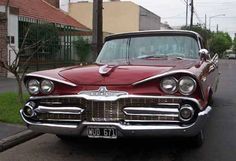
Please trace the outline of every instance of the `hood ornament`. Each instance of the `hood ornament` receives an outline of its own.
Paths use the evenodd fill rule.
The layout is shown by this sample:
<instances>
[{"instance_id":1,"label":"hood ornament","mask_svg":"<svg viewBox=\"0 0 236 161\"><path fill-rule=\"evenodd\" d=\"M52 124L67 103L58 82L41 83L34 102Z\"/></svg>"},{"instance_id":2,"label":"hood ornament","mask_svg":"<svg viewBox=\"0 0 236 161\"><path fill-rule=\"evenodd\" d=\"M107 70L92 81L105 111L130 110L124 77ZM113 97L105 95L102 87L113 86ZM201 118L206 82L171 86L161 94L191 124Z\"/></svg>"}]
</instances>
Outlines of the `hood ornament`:
<instances>
[{"instance_id":1,"label":"hood ornament","mask_svg":"<svg viewBox=\"0 0 236 161\"><path fill-rule=\"evenodd\" d=\"M106 75L110 73L114 70L116 66L110 66L107 64L104 65L99 68L99 73L102 75Z\"/></svg>"}]
</instances>

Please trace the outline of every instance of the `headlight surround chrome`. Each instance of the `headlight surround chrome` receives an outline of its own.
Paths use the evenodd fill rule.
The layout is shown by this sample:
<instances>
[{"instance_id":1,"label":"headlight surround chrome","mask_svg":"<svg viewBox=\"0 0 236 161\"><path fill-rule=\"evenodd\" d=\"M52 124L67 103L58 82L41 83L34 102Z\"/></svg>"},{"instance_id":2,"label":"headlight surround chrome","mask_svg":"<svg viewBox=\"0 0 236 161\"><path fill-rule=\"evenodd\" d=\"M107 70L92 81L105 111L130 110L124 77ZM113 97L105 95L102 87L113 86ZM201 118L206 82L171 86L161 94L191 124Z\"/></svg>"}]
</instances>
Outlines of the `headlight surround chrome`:
<instances>
[{"instance_id":1,"label":"headlight surround chrome","mask_svg":"<svg viewBox=\"0 0 236 161\"><path fill-rule=\"evenodd\" d=\"M165 77L167 78L163 78L161 81L160 86L163 91L168 94L174 94L178 89L178 82L176 78L174 77Z\"/></svg>"},{"instance_id":2,"label":"headlight surround chrome","mask_svg":"<svg viewBox=\"0 0 236 161\"><path fill-rule=\"evenodd\" d=\"M188 76L183 76L185 77L181 77L179 81L179 92L183 95L191 95L196 89L196 85L197 87L196 81L192 78Z\"/></svg>"},{"instance_id":3,"label":"headlight surround chrome","mask_svg":"<svg viewBox=\"0 0 236 161\"><path fill-rule=\"evenodd\" d=\"M41 83L40 87L40 91L44 94L48 94L52 93L52 92L54 89L54 83L52 81L48 80L42 80Z\"/></svg>"},{"instance_id":4,"label":"headlight surround chrome","mask_svg":"<svg viewBox=\"0 0 236 161\"><path fill-rule=\"evenodd\" d=\"M27 84L27 88L28 92L32 95L36 95L39 94L40 90L40 82L39 81L35 79L32 79L28 81Z\"/></svg>"}]
</instances>

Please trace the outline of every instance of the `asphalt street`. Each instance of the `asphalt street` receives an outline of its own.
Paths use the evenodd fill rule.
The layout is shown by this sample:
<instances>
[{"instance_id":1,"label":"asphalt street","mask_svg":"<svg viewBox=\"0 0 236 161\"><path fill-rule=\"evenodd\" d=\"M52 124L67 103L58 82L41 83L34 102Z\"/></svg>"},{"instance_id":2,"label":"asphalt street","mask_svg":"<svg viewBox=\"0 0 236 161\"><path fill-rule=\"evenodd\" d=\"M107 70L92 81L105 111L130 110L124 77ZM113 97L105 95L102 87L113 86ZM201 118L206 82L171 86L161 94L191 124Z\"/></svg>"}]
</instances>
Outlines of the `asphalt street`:
<instances>
[{"instance_id":1,"label":"asphalt street","mask_svg":"<svg viewBox=\"0 0 236 161\"><path fill-rule=\"evenodd\" d=\"M205 142L201 148L192 148L184 139L168 138L124 140L117 140L113 141L109 140L88 140L64 142L53 135L46 134L34 139L17 146L4 152L0 153L0 160L3 161L77 161L139 161L137 160L144 161L236 161L236 95L236 60L231 61L224 61L220 66L221 78L218 91L214 97L214 101L213 110L205 129Z\"/></svg>"},{"instance_id":2,"label":"asphalt street","mask_svg":"<svg viewBox=\"0 0 236 161\"><path fill-rule=\"evenodd\" d=\"M3 78L0 78L0 93L8 92L17 91L17 83L15 79L10 79L12 78L7 79Z\"/></svg>"}]
</instances>

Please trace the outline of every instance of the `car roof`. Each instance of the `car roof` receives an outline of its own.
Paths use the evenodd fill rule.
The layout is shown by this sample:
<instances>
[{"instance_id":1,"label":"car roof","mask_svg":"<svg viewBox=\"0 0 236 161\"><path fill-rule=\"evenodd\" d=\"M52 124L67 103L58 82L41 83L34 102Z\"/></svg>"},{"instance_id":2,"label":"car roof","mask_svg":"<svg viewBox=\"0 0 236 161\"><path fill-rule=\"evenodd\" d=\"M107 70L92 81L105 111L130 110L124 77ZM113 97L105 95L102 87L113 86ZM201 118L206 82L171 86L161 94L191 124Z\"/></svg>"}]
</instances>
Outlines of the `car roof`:
<instances>
[{"instance_id":1,"label":"car roof","mask_svg":"<svg viewBox=\"0 0 236 161\"><path fill-rule=\"evenodd\" d=\"M145 31L141 31L129 32L114 34L110 35L105 38L105 41L109 41L109 40L122 38L135 37L149 36L162 35L177 35L190 36L195 38L198 37L202 38L201 37L201 36L197 33L193 31L185 30L147 30Z\"/></svg>"}]
</instances>

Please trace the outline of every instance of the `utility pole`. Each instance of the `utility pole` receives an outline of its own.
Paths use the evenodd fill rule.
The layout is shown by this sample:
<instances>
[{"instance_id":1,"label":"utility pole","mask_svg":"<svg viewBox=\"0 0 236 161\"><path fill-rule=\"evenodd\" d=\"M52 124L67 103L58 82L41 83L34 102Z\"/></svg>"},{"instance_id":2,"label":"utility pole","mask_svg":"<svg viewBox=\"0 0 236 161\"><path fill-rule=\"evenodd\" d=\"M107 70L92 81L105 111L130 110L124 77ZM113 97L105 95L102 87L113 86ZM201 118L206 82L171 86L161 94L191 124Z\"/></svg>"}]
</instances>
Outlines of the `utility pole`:
<instances>
[{"instance_id":1,"label":"utility pole","mask_svg":"<svg viewBox=\"0 0 236 161\"><path fill-rule=\"evenodd\" d=\"M95 59L100 51L102 47L103 43L103 16L102 12L103 6L103 1L101 0L93 0L93 36L92 40L93 54L93 58Z\"/></svg>"},{"instance_id":2,"label":"utility pole","mask_svg":"<svg viewBox=\"0 0 236 161\"><path fill-rule=\"evenodd\" d=\"M205 30L207 27L207 15L205 13Z\"/></svg>"},{"instance_id":3,"label":"utility pole","mask_svg":"<svg viewBox=\"0 0 236 161\"><path fill-rule=\"evenodd\" d=\"M188 0L184 1L186 2L186 28L188 25L188 7L189 5Z\"/></svg>"},{"instance_id":4,"label":"utility pole","mask_svg":"<svg viewBox=\"0 0 236 161\"><path fill-rule=\"evenodd\" d=\"M217 24L216 31L218 34L219 30L219 25Z\"/></svg>"},{"instance_id":5,"label":"utility pole","mask_svg":"<svg viewBox=\"0 0 236 161\"><path fill-rule=\"evenodd\" d=\"M193 18L194 8L194 4L193 0L191 0L191 15L190 24L190 28L192 28L193 24Z\"/></svg>"}]
</instances>

